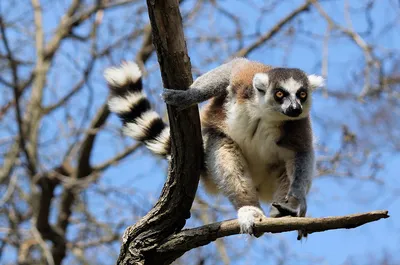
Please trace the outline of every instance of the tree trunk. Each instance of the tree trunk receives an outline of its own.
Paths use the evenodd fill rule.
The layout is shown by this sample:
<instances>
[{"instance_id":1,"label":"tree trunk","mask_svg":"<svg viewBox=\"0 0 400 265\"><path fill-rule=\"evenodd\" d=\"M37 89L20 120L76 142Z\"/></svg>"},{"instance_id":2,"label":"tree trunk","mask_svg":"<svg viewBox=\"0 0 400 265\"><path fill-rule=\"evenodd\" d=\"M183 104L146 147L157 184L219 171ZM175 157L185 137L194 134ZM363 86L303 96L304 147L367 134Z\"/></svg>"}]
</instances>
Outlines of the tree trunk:
<instances>
[{"instance_id":1,"label":"tree trunk","mask_svg":"<svg viewBox=\"0 0 400 265\"><path fill-rule=\"evenodd\" d=\"M159 200L150 212L137 223L126 230L124 235L118 264L169 264L180 255L174 255L168 258L156 253L156 247L161 244L168 237L181 230L190 216L190 211L198 185L200 172L203 161L203 154L199 115L197 106L178 113L173 106L168 106L168 114L171 128L172 156L168 177L164 186ZM153 42L156 48L162 76L164 87L176 89L186 89L192 84L191 65L187 52L178 0L147 0L148 9L153 33Z\"/></svg>"}]
</instances>

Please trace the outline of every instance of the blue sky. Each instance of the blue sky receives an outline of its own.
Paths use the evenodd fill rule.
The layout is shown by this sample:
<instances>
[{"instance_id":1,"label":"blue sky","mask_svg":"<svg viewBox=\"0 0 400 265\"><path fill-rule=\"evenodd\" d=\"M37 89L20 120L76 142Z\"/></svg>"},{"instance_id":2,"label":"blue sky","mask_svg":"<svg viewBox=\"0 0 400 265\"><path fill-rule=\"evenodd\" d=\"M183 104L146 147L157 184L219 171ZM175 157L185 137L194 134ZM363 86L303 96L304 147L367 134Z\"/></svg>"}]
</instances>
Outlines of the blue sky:
<instances>
[{"instance_id":1,"label":"blue sky","mask_svg":"<svg viewBox=\"0 0 400 265\"><path fill-rule=\"evenodd\" d=\"M243 253L238 257L231 257L232 264L275 264L271 258L280 258L278 247L289 251L290 258L287 264L345 264L350 257L367 262L376 255L383 255L385 251L392 253L400 253L399 220L400 208L398 170L400 162L400 155L385 146L385 139L376 139L376 132L372 132L371 147L379 143L380 161L385 167L378 175L384 184L326 176L315 181L309 197L308 214L315 217L343 215L380 209L389 209L391 218L349 230L338 230L312 234L303 242L296 241L296 232L268 235L253 241L245 236L233 236L223 240L229 248L243 249ZM166 173L167 163L153 156L146 150L142 149L120 163L108 169L97 185L102 186L112 186L123 190L131 188L140 208L135 210L134 214L138 216L144 215L156 200L161 190ZM297 35L293 43L285 43L285 38L280 33L266 45L251 53L248 57L268 64L301 68L310 73L321 73L323 38L304 34ZM319 120L329 123L343 123L360 133L368 140L368 130L374 130L374 126L369 126L365 132L354 114L367 112L373 102L355 105L353 101L338 101L331 97L325 98L320 91L314 95L313 114L316 118L314 124L317 139L333 150L337 150L340 143L340 130L329 131ZM204 11L195 28L186 30L188 48L193 66L201 72L205 72L218 63L207 65L205 57L217 57L220 64L232 55L222 45L212 48L197 42L193 37L196 33L228 35L233 32L232 23L220 16ZM329 45L327 89L333 91L340 90L361 91L361 86L347 87L348 82L354 78L349 74L363 64L362 55L357 47L346 38L332 38ZM299 0L282 1L274 10L260 20L254 19L254 9L247 1L227 0L219 3L243 19L245 33L252 34L258 30L264 32L293 9L303 2ZM396 9L387 1L381 1L385 4L376 4L371 15L375 24L372 36L368 37L367 41L379 40L380 45L392 49L396 49L400 40L400 26L389 34L382 33L382 27L391 20L396 21ZM52 71L49 80L69 87L74 70L73 64L65 67L64 63L69 60L68 56L74 55L79 63L86 59L87 49L84 45L74 43L64 47L64 53L57 56L54 68L60 70L59 65L63 65L61 72ZM91 78L91 84L96 87L90 114L104 101L107 95L107 89L101 74L104 68L123 59L133 59L136 51L134 47L117 56L111 61L103 61L95 67L95 73ZM92 163L103 161L132 140L120 141L108 129L98 135ZM322 36L326 30L326 24L315 11L299 16L302 21L302 30ZM160 102L156 97L161 91L160 75L157 69L157 61L153 55L146 68L153 70L145 81L145 87L155 92L151 99ZM106 200L98 198L92 189L85 193L91 207L91 211L101 218L105 213ZM322 5L336 21L344 25L343 1L327 1ZM49 130L47 137L57 135L59 128L52 128L54 122L63 123L65 113L60 111L44 122L43 126ZM363 14L352 14L354 28L361 31L365 30L366 21ZM208 197L200 187L199 193L201 197L212 203L219 203L231 210L230 203L223 199ZM50 33L58 19L49 9L45 18L45 26ZM120 15L128 16L120 8L106 14L105 18L118 24ZM86 89L69 104L73 106L78 102L84 102L90 93L90 89ZM101 27L103 34L101 38L104 43L108 43L107 24ZM114 115L108 124L114 128L121 125ZM218 216L218 220L236 217L233 209L228 215ZM188 1L182 8L183 12L193 8L193 1ZM74 115L80 116L83 109L77 108L70 111ZM132 213L119 212L119 216L129 218ZM355 171L360 174L367 171L365 166ZM216 248L213 242L206 247L211 251ZM124 200L110 195L110 201ZM55 10L62 11L62 3L58 8L54 1ZM199 224L189 221L187 226L191 227ZM49 93L45 100L52 100L53 94ZM160 111L164 111L163 104L156 106ZM250 1L256 5L260 5L261 1ZM363 1L353 1L355 7ZM120 247L115 244L116 254ZM245 45L253 40L247 38ZM121 29L136 25L133 23ZM72 75L62 75L65 71ZM121 205L125 205L125 201L120 201ZM140 42L134 44L139 46Z\"/></svg>"},{"instance_id":2,"label":"blue sky","mask_svg":"<svg viewBox=\"0 0 400 265\"><path fill-rule=\"evenodd\" d=\"M393 195L399 185L397 169L400 162L400 155L384 149L381 158L386 168L377 177L384 180L385 184L381 185L365 181L342 179L327 176L315 181L309 199L309 215L316 217L343 215L380 209L389 209L391 218L349 230L337 230L313 234L304 242L297 242L295 232L268 236L258 239L246 252L257 258L257 264L268 259L263 253L267 247L283 244L295 255L287 264L344 264L352 257L361 262L367 262L386 252L397 253L400 249L399 225L400 201ZM126 174L135 168L135 175L145 176L134 180L135 186L155 199L159 193L162 186L166 168L165 163L155 160L146 150L123 162L120 166L108 171L103 181L117 184L120 179L115 177ZM335 90L343 89L350 77L349 73L360 63L362 57L357 47L345 38L335 39L329 43L329 67L327 88ZM339 102L331 98L325 98L318 92L314 97L313 113L321 117L327 116L327 120L334 122L345 122L350 128L359 129L356 117L351 117L357 109L368 108L368 104L362 107L354 106L354 102L350 101ZM317 62L321 60L322 52L322 39L315 38L313 49L302 45L294 45L286 62L287 66L301 68L306 71L320 73L320 66ZM282 63L284 55L280 46L276 48L262 47L248 57L270 64L277 65ZM267 15L259 26L263 30L267 29L302 1L287 1L287 4L280 4L276 12ZM389 12L387 5L377 5L371 14L375 22L376 39L382 25L394 18L394 14ZM335 150L339 144L341 131L327 132L324 128L314 123L317 138ZM326 25L314 11L306 17L302 17L306 23L305 29L322 35L326 29ZM191 32L187 33L189 51L193 65L199 65L202 60L199 56L206 51L207 47L198 45L190 40ZM229 9L242 17L251 16L251 9L239 1L230 1ZM343 22L343 5L328 2L324 5L337 22ZM223 23L223 18L216 18L220 26L214 30L206 22L198 27L205 30L216 31L228 34L231 29L231 25ZM390 34L386 37L380 37L380 44L393 49L400 39L400 35ZM227 244L239 248L249 242L242 236L234 236L226 239ZM366 22L361 15L352 17L354 29L362 30ZM256 264L245 255L235 260L232 264ZM145 81L152 86L159 85L158 71L152 81ZM254 19L247 19L249 29L256 28ZM295 41L304 42L311 42L307 36L301 36ZM359 92L360 87L349 88ZM211 68L201 68L202 73ZM225 199L223 204L230 207ZM207 248L215 248L212 243ZM235 217L233 210L230 217ZM211 202L216 199L208 198ZM304 263L297 261L302 259Z\"/></svg>"}]
</instances>

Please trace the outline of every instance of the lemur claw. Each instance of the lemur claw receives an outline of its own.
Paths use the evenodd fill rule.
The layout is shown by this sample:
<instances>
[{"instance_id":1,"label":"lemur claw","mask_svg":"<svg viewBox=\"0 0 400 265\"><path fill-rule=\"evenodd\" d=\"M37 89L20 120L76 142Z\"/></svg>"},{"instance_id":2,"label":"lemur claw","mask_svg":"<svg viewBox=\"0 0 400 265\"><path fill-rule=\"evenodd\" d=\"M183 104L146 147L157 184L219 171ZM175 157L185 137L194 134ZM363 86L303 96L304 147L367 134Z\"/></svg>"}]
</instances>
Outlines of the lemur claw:
<instances>
[{"instance_id":1,"label":"lemur claw","mask_svg":"<svg viewBox=\"0 0 400 265\"><path fill-rule=\"evenodd\" d=\"M288 192L290 193L287 196L287 202L291 205L296 205L296 209L297 207L299 209L297 217L305 217L307 210L307 204L305 195L296 195L292 192Z\"/></svg>"},{"instance_id":2,"label":"lemur claw","mask_svg":"<svg viewBox=\"0 0 400 265\"><path fill-rule=\"evenodd\" d=\"M273 202L271 207L275 207L278 212L273 209L271 211L271 217L279 217L290 216L295 217L298 215L298 211L296 209L292 209L287 203Z\"/></svg>"},{"instance_id":3,"label":"lemur claw","mask_svg":"<svg viewBox=\"0 0 400 265\"><path fill-rule=\"evenodd\" d=\"M308 237L308 233L306 231L302 230L298 230L298 233L297 240L301 240L300 241L304 238L307 238Z\"/></svg>"}]
</instances>

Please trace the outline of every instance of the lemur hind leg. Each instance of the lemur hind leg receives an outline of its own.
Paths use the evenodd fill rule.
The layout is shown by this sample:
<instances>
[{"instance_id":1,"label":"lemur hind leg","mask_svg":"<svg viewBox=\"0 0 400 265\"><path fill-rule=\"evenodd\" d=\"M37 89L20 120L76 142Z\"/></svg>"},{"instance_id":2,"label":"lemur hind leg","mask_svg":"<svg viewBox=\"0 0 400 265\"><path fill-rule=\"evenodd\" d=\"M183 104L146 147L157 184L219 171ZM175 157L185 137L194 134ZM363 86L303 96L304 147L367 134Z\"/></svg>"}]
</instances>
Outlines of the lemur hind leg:
<instances>
[{"instance_id":1,"label":"lemur hind leg","mask_svg":"<svg viewBox=\"0 0 400 265\"><path fill-rule=\"evenodd\" d=\"M238 219L242 233L248 233L257 237L262 235L254 232L253 229L255 221L265 216L260 206L257 192L249 173L247 163L238 146L234 141L223 133L216 130L208 130L206 137L205 150L206 158L205 156L207 171L222 192L231 202L237 211Z\"/></svg>"}]
</instances>

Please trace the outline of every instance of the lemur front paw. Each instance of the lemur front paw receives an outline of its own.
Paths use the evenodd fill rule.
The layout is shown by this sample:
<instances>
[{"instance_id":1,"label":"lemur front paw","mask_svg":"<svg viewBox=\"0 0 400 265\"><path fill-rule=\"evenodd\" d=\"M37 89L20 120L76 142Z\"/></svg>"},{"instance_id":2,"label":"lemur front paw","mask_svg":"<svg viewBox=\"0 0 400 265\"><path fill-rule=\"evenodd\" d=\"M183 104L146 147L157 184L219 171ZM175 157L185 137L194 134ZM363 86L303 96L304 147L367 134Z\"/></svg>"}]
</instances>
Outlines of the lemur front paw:
<instances>
[{"instance_id":1,"label":"lemur front paw","mask_svg":"<svg viewBox=\"0 0 400 265\"><path fill-rule=\"evenodd\" d=\"M297 217L298 215L298 210L293 208L285 202L273 202L271 208L270 213L270 217L275 218L283 217L288 216Z\"/></svg>"},{"instance_id":2,"label":"lemur front paw","mask_svg":"<svg viewBox=\"0 0 400 265\"><path fill-rule=\"evenodd\" d=\"M270 216L273 217L282 217L286 216L299 217L303 217L306 215L307 209L307 205L305 196L296 196L290 193L289 193L283 202L273 202L271 207Z\"/></svg>"},{"instance_id":3,"label":"lemur front paw","mask_svg":"<svg viewBox=\"0 0 400 265\"><path fill-rule=\"evenodd\" d=\"M295 196L294 194L290 193L286 197L284 202L273 202L271 208L270 212L270 216L275 218L280 217L288 216L297 217L305 217L307 210L307 205L305 196ZM305 239L308 235L307 231L299 230L298 229L298 234L297 239L300 240L304 237Z\"/></svg>"},{"instance_id":4,"label":"lemur front paw","mask_svg":"<svg viewBox=\"0 0 400 265\"><path fill-rule=\"evenodd\" d=\"M192 104L188 95L188 91L183 90L165 89L164 90L161 96L162 96L163 100L169 105L171 105L176 106L178 110L182 110L187 108L191 106Z\"/></svg>"},{"instance_id":5,"label":"lemur front paw","mask_svg":"<svg viewBox=\"0 0 400 265\"><path fill-rule=\"evenodd\" d=\"M260 208L253 206L244 206L238 209L238 220L240 227L240 232L248 234L253 235L256 237L260 236L264 233L255 233L253 228L256 220L261 221L263 217L265 217L264 213L263 212Z\"/></svg>"}]
</instances>

